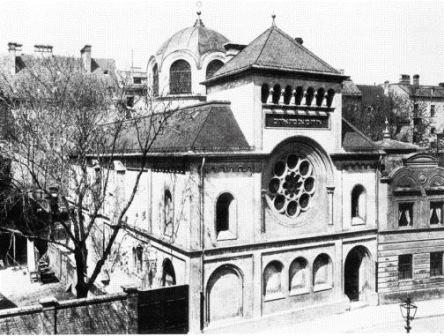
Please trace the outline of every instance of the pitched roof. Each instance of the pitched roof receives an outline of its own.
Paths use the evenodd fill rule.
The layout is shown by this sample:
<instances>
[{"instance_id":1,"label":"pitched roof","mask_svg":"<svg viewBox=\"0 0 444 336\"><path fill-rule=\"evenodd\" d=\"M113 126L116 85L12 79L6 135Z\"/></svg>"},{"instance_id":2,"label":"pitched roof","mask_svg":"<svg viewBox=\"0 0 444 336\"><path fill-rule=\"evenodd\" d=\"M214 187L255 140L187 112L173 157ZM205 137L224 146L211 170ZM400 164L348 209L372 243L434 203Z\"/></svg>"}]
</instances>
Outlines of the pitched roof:
<instances>
[{"instance_id":1,"label":"pitched roof","mask_svg":"<svg viewBox=\"0 0 444 336\"><path fill-rule=\"evenodd\" d=\"M214 76L208 81L245 70L251 68L257 68L318 73L342 76L340 72L315 55L306 48L280 29L273 25L254 40L216 72Z\"/></svg>"},{"instance_id":2,"label":"pitched roof","mask_svg":"<svg viewBox=\"0 0 444 336\"><path fill-rule=\"evenodd\" d=\"M362 94L362 101L364 105L372 105L378 102L378 99L383 99L387 96L384 95L384 89L382 86L376 85L357 85L357 87L360 91Z\"/></svg>"},{"instance_id":3,"label":"pitched roof","mask_svg":"<svg viewBox=\"0 0 444 336\"><path fill-rule=\"evenodd\" d=\"M384 139L375 142L376 145L387 152L414 152L420 150L420 147L416 145L409 143L403 142L396 140L384 138Z\"/></svg>"},{"instance_id":4,"label":"pitched roof","mask_svg":"<svg viewBox=\"0 0 444 336\"><path fill-rule=\"evenodd\" d=\"M204 151L223 152L227 151L250 150L250 147L243 134L233 115L228 102L210 102L187 107L173 112L169 115L165 114L159 114L152 117L145 117L143 121L145 124L137 123L137 127L149 127L158 120L165 120L162 118L167 118L162 130L157 136L150 148L150 152L175 152ZM131 127L131 120L130 125L123 136L118 147L120 151L134 152L139 150L135 125Z\"/></svg>"},{"instance_id":5,"label":"pitched roof","mask_svg":"<svg viewBox=\"0 0 444 336\"><path fill-rule=\"evenodd\" d=\"M349 79L342 82L343 86L341 92L344 97L344 95L355 96L362 96L362 94L358 87L351 79Z\"/></svg>"},{"instance_id":6,"label":"pitched roof","mask_svg":"<svg viewBox=\"0 0 444 336\"><path fill-rule=\"evenodd\" d=\"M378 146L348 121L342 117L342 145L345 150L351 152L369 152L378 151Z\"/></svg>"}]
</instances>

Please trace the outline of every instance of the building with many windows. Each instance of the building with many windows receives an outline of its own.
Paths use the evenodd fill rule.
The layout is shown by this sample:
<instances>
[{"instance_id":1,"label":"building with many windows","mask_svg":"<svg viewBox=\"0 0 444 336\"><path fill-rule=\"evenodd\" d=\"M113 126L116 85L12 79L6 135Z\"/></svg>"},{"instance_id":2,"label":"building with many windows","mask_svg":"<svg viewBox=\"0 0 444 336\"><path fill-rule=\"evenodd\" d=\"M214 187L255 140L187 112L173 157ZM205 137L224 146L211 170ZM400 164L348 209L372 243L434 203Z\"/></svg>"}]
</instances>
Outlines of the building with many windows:
<instances>
[{"instance_id":1,"label":"building with many windows","mask_svg":"<svg viewBox=\"0 0 444 336\"><path fill-rule=\"evenodd\" d=\"M149 161L126 219L128 232L119 239L119 262L116 267L103 268L108 278L97 285L105 292L117 291L124 282L133 282L141 289L188 284L190 289L189 306L190 331L248 327L249 322L269 324L290 318L297 319L344 311L355 301L371 304L392 301L411 291L424 296L440 294L435 288L443 285L440 237L443 231L441 191L444 186L444 175L434 159L418 152L417 146L392 140L387 131L382 141L374 143L342 117L342 93L347 77L304 47L302 39L292 37L273 24L246 46L233 43L220 34L206 27L199 16L194 25L176 33L148 60L147 75L148 89L160 103L169 102L173 110L167 126L156 138L150 149ZM109 196L116 201L107 203L103 212L104 224L109 223L113 204L121 204L128 196L128 187L135 178L139 164L137 153L114 157L114 167L110 180L115 191ZM126 144L134 143L129 131Z\"/></svg>"}]
</instances>

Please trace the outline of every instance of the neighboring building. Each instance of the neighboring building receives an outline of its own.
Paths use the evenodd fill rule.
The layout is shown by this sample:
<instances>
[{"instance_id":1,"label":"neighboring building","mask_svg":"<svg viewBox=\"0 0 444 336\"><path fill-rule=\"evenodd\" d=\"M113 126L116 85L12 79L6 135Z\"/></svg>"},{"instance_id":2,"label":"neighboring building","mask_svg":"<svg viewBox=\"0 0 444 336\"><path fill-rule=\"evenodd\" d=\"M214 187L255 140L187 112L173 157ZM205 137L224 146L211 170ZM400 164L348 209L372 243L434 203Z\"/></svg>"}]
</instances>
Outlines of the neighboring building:
<instances>
[{"instance_id":1,"label":"neighboring building","mask_svg":"<svg viewBox=\"0 0 444 336\"><path fill-rule=\"evenodd\" d=\"M22 53L22 44L14 42L8 42L8 54L0 55L0 69L1 73L0 80L5 82L5 87L12 86L13 82L18 79L27 78L26 67L30 68L36 74L45 73L42 72L51 68L45 65L45 60L52 59L57 59L57 66L65 66L68 71L79 72L97 75L109 80L110 85L113 85L116 78L116 67L114 59L92 57L92 49L90 45L85 45L80 51L79 57L70 57L57 55L53 54L53 46L36 44L34 47L34 53ZM14 234L4 233L0 233L0 240L2 247L0 250L0 259L6 265L23 265L28 264L28 270L33 273L35 266L35 255L34 242ZM11 108L4 100L0 100L0 143L8 140L8 136L13 132ZM39 203L41 208L49 211L49 207L45 206L46 200L37 198L35 203ZM13 164L8 173L14 174ZM0 188L5 187L0 184Z\"/></svg>"},{"instance_id":2,"label":"neighboring building","mask_svg":"<svg viewBox=\"0 0 444 336\"><path fill-rule=\"evenodd\" d=\"M442 83L436 86L430 85L420 85L420 76L416 74L411 82L410 75L402 74L399 83L390 83L386 81L383 86L385 95L390 95L394 98L396 107L395 113L410 121L410 133L412 133L412 142L426 148L431 147L436 147L437 135L444 132L444 84Z\"/></svg>"}]
</instances>

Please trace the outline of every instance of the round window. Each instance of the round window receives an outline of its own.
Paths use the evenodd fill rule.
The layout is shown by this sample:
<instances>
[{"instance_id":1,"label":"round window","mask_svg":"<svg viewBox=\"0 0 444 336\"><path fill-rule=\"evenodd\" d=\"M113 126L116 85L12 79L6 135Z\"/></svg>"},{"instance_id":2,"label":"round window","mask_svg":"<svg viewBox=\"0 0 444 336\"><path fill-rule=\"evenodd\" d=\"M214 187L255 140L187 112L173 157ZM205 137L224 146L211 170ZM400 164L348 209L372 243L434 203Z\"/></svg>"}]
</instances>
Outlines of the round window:
<instances>
[{"instance_id":1,"label":"round window","mask_svg":"<svg viewBox=\"0 0 444 336\"><path fill-rule=\"evenodd\" d=\"M313 168L310 162L306 159L294 154L288 154L277 160L272 169L272 175L268 187L269 195L273 208L279 213L291 217L296 217L302 212L307 210L315 190L315 179L313 175Z\"/></svg>"}]
</instances>

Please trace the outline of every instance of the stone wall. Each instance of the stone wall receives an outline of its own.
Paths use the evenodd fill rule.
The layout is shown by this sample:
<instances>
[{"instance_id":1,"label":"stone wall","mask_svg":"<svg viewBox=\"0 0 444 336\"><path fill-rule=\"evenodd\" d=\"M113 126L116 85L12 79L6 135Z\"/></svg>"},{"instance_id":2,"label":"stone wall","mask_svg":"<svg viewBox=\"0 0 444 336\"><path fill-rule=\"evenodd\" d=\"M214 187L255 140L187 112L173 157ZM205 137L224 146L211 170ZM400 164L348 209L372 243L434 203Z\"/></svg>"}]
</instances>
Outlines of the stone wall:
<instances>
[{"instance_id":1,"label":"stone wall","mask_svg":"<svg viewBox=\"0 0 444 336\"><path fill-rule=\"evenodd\" d=\"M0 311L0 334L116 334L136 334L138 329L137 316L137 304L138 296L135 288L127 287L124 293L81 299L77 299L59 302L54 298L47 298L40 300L40 304L33 306L8 309Z\"/></svg>"}]
</instances>

